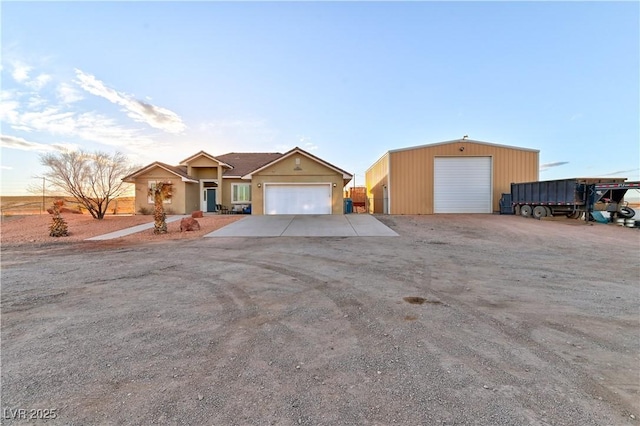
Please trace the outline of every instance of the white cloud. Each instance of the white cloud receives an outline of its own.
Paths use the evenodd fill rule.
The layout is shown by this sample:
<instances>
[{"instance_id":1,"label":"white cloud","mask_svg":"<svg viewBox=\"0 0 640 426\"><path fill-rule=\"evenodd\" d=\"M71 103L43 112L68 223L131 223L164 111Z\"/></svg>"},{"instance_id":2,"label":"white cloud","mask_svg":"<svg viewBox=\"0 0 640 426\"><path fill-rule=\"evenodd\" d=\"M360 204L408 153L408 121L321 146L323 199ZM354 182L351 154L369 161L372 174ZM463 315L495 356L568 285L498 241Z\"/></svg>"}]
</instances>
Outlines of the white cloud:
<instances>
[{"instance_id":1,"label":"white cloud","mask_svg":"<svg viewBox=\"0 0 640 426\"><path fill-rule=\"evenodd\" d=\"M3 170L13 170L13 167L9 166L0 166L0 169Z\"/></svg>"},{"instance_id":2,"label":"white cloud","mask_svg":"<svg viewBox=\"0 0 640 426\"><path fill-rule=\"evenodd\" d=\"M37 91L41 89L50 82L52 81L52 76L48 74L42 73L35 78L31 79L30 74L34 69L33 67L17 60L15 61L11 61L11 65L13 68L11 75L16 82L23 84L33 90Z\"/></svg>"},{"instance_id":3,"label":"white cloud","mask_svg":"<svg viewBox=\"0 0 640 426\"><path fill-rule=\"evenodd\" d=\"M318 147L316 144L310 143L305 143L302 148L307 151L314 151L318 149Z\"/></svg>"},{"instance_id":4,"label":"white cloud","mask_svg":"<svg viewBox=\"0 0 640 426\"><path fill-rule=\"evenodd\" d=\"M180 117L175 113L167 109L133 98L133 96L115 90L108 87L94 76L86 73L76 68L77 84L86 91L94 95L102 97L117 105L123 106L128 116L138 122L146 123L150 126L164 131L170 133L179 133L186 129L186 126Z\"/></svg>"},{"instance_id":5,"label":"white cloud","mask_svg":"<svg viewBox=\"0 0 640 426\"><path fill-rule=\"evenodd\" d=\"M62 145L49 145L43 144L36 142L28 141L22 138L8 135L0 135L0 147L5 148L22 150L27 151L48 152L58 150L62 150Z\"/></svg>"},{"instance_id":6,"label":"white cloud","mask_svg":"<svg viewBox=\"0 0 640 426\"><path fill-rule=\"evenodd\" d=\"M29 108L36 108L45 106L48 102L44 99L38 95L37 94L32 96L28 99L27 104Z\"/></svg>"},{"instance_id":7,"label":"white cloud","mask_svg":"<svg viewBox=\"0 0 640 426\"><path fill-rule=\"evenodd\" d=\"M66 104L70 104L82 100L83 98L82 94L79 92L72 86L66 83L60 83L56 89L56 93L57 97L62 103Z\"/></svg>"},{"instance_id":8,"label":"white cloud","mask_svg":"<svg viewBox=\"0 0 640 426\"><path fill-rule=\"evenodd\" d=\"M17 61L12 63L13 69L12 76L18 83L23 83L29 79L29 73L33 68L21 62Z\"/></svg>"},{"instance_id":9,"label":"white cloud","mask_svg":"<svg viewBox=\"0 0 640 426\"><path fill-rule=\"evenodd\" d=\"M300 148L310 152L310 151L314 151L318 149L318 146L314 143L311 142L311 138L310 137L302 136L298 136L299 144Z\"/></svg>"},{"instance_id":10,"label":"white cloud","mask_svg":"<svg viewBox=\"0 0 640 426\"><path fill-rule=\"evenodd\" d=\"M51 105L37 97L13 92L3 91L0 94L0 120L15 131L30 132L30 133L39 132L78 138L111 146L124 147L133 152L148 152L150 147L159 145L148 136L144 135L141 130L126 128L120 125L110 118L94 112L88 112L80 113L66 109L64 105ZM25 97L24 108L20 101L20 96Z\"/></svg>"},{"instance_id":11,"label":"white cloud","mask_svg":"<svg viewBox=\"0 0 640 426\"><path fill-rule=\"evenodd\" d=\"M30 88L37 91L41 89L52 80L51 76L47 74L40 74L39 76L32 80L23 82L25 85Z\"/></svg>"},{"instance_id":12,"label":"white cloud","mask_svg":"<svg viewBox=\"0 0 640 426\"><path fill-rule=\"evenodd\" d=\"M19 106L19 102L14 98L14 94L8 91L0 91L0 121L10 123L15 122L18 118L19 113L18 110Z\"/></svg>"}]
</instances>

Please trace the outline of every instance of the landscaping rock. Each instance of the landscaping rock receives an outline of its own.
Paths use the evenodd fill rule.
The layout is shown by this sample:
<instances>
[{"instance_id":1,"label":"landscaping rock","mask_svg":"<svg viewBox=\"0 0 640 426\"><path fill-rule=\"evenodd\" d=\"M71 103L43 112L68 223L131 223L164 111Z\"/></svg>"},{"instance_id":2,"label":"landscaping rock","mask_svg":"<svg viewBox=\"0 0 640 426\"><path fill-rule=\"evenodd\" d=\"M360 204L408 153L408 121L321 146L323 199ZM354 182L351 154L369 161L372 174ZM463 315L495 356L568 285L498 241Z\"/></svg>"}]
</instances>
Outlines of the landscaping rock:
<instances>
[{"instance_id":1,"label":"landscaping rock","mask_svg":"<svg viewBox=\"0 0 640 426\"><path fill-rule=\"evenodd\" d=\"M196 231L200 230L200 226L197 220L196 220L192 217L182 218L180 225L180 232L191 231Z\"/></svg>"}]
</instances>

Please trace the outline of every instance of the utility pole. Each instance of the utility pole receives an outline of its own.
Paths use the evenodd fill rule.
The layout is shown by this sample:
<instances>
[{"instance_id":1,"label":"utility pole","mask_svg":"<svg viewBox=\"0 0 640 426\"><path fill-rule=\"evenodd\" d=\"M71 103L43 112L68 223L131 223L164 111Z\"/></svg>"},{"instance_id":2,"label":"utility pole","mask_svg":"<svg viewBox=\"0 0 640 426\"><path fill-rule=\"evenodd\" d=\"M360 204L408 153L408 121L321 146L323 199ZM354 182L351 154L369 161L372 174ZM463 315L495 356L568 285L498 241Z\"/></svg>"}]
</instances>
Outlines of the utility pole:
<instances>
[{"instance_id":1,"label":"utility pole","mask_svg":"<svg viewBox=\"0 0 640 426\"><path fill-rule=\"evenodd\" d=\"M45 177L42 177L43 182L42 187L42 205L41 214L44 214L45 208Z\"/></svg>"}]
</instances>

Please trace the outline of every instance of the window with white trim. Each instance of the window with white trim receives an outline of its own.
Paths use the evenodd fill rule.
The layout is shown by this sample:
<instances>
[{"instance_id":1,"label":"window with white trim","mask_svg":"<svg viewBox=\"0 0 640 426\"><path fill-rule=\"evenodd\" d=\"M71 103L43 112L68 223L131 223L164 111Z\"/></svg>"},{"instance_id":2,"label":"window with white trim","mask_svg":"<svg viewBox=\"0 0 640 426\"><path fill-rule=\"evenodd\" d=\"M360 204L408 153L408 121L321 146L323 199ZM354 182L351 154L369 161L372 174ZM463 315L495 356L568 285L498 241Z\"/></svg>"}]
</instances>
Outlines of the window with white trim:
<instances>
[{"instance_id":1,"label":"window with white trim","mask_svg":"<svg viewBox=\"0 0 640 426\"><path fill-rule=\"evenodd\" d=\"M232 188L231 201L233 203L251 203L251 184L232 184Z\"/></svg>"},{"instance_id":2,"label":"window with white trim","mask_svg":"<svg viewBox=\"0 0 640 426\"><path fill-rule=\"evenodd\" d=\"M148 193L147 191L148 197L148 203L151 204L155 204L153 195L152 190L154 190L157 183L162 181L152 180L154 181L148 181ZM171 204L171 198L167 199L163 200L163 204ZM165 181L163 182L167 182L171 184L171 181Z\"/></svg>"}]
</instances>

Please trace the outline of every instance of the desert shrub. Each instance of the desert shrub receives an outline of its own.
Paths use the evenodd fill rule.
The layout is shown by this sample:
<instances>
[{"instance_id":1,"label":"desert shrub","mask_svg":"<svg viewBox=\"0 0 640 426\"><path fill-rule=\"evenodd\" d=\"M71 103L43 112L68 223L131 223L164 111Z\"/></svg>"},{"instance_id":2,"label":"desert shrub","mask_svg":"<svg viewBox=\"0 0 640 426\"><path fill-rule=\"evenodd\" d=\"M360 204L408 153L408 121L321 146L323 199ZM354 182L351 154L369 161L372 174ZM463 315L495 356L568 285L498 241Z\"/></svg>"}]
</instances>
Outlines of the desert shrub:
<instances>
[{"instance_id":1,"label":"desert shrub","mask_svg":"<svg viewBox=\"0 0 640 426\"><path fill-rule=\"evenodd\" d=\"M138 209L138 213L142 215L148 215L152 214L153 210L151 208L145 207L143 206Z\"/></svg>"}]
</instances>

